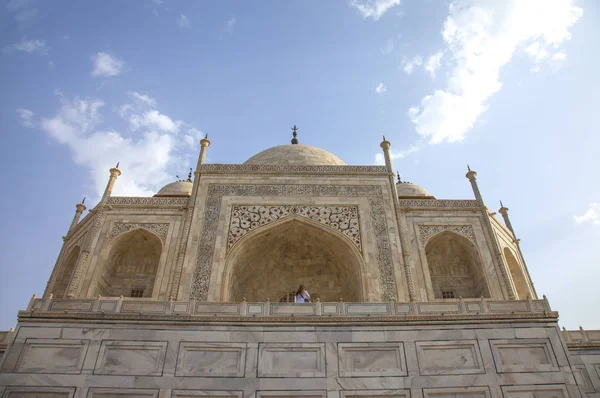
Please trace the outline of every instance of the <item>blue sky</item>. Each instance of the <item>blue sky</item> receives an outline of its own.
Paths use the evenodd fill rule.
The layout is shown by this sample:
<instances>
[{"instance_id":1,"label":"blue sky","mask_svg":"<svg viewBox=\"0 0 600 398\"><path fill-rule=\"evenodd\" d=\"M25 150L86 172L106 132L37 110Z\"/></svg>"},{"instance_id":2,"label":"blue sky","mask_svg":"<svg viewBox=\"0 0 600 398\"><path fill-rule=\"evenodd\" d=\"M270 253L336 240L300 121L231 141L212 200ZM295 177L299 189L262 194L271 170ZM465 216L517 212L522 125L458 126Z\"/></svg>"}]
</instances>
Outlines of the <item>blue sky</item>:
<instances>
[{"instance_id":1,"label":"blue sky","mask_svg":"<svg viewBox=\"0 0 600 398\"><path fill-rule=\"evenodd\" d=\"M17 310L25 308L32 293L42 294L78 201L86 195L90 205L95 204L108 178L108 169L120 160L122 173L115 188L115 195L149 195L195 166L199 136L210 134L209 163L241 163L262 149L289 142L291 125L298 124L300 142L329 150L350 164L381 163L379 143L383 134L392 142L394 165L405 179L421 185L438 198L472 198L470 186L464 176L467 162L479 173L480 188L488 206L497 211L499 198L508 208L539 295L546 294L564 327L600 328L599 294L600 256L597 246L600 233L599 137L597 119L600 88L600 4L591 0L469 0L443 1L391 0L187 1L163 0L62 2L11 0L0 5L0 104L1 132L0 161L3 169L0 241L0 330L15 326Z\"/></svg>"}]
</instances>

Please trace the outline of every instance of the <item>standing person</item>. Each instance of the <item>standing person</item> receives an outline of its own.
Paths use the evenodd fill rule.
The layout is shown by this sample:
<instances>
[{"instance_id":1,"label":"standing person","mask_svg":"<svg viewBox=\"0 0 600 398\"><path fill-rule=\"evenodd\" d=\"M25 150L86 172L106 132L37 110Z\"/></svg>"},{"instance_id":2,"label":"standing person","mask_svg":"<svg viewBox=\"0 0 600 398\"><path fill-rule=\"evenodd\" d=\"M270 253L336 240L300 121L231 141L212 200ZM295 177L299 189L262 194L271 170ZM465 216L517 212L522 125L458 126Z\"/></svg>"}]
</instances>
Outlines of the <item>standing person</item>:
<instances>
[{"instance_id":1,"label":"standing person","mask_svg":"<svg viewBox=\"0 0 600 398\"><path fill-rule=\"evenodd\" d=\"M310 302L310 296L304 285L300 285L296 293L295 303L299 303Z\"/></svg>"}]
</instances>

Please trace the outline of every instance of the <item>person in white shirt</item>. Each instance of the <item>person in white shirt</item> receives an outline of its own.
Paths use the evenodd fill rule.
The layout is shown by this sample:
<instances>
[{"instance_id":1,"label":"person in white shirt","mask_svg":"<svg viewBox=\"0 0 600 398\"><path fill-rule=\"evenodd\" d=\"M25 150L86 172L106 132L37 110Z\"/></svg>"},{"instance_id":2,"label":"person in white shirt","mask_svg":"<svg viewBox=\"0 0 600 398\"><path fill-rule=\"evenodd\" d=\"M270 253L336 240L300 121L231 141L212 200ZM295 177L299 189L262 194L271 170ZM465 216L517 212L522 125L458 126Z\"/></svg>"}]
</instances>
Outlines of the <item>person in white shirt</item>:
<instances>
[{"instance_id":1,"label":"person in white shirt","mask_svg":"<svg viewBox=\"0 0 600 398\"><path fill-rule=\"evenodd\" d=\"M296 293L295 303L299 303L310 302L310 296L304 285L300 285Z\"/></svg>"}]
</instances>

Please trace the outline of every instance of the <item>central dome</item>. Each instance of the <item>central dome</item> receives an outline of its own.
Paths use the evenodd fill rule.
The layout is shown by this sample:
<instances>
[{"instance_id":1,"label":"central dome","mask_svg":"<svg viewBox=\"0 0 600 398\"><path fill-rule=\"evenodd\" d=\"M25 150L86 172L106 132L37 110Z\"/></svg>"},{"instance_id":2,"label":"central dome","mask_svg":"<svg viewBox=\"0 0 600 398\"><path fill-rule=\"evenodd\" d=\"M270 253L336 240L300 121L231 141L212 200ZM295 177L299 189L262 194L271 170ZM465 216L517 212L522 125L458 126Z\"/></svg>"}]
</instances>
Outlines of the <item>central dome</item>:
<instances>
[{"instance_id":1,"label":"central dome","mask_svg":"<svg viewBox=\"0 0 600 398\"><path fill-rule=\"evenodd\" d=\"M346 165L346 163L336 156L329 152L322 149L311 146L298 144L290 144L286 145L282 145L270 148L258 153L247 160L244 164L255 165Z\"/></svg>"}]
</instances>

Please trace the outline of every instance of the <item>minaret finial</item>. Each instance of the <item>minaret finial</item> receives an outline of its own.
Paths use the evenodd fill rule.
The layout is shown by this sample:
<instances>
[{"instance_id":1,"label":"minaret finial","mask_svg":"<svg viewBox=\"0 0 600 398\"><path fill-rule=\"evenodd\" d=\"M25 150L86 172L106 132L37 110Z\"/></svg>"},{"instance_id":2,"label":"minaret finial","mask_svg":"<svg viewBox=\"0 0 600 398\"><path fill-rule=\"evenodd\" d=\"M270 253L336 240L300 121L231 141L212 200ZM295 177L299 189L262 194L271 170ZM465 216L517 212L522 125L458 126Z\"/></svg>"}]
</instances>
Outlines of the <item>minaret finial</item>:
<instances>
[{"instance_id":1,"label":"minaret finial","mask_svg":"<svg viewBox=\"0 0 600 398\"><path fill-rule=\"evenodd\" d=\"M208 133L205 134L205 139L208 139Z\"/></svg>"},{"instance_id":2,"label":"minaret finial","mask_svg":"<svg viewBox=\"0 0 600 398\"><path fill-rule=\"evenodd\" d=\"M190 168L189 171L188 177L188 181L190 181L191 183L192 179L192 168Z\"/></svg>"},{"instance_id":3,"label":"minaret finial","mask_svg":"<svg viewBox=\"0 0 600 398\"><path fill-rule=\"evenodd\" d=\"M291 141L292 144L298 144L299 142L297 138L297 133L298 127L294 124L293 128L292 126L293 135L293 139Z\"/></svg>"},{"instance_id":4,"label":"minaret finial","mask_svg":"<svg viewBox=\"0 0 600 398\"><path fill-rule=\"evenodd\" d=\"M177 175L176 176L176 177L179 181L180 177Z\"/></svg>"},{"instance_id":5,"label":"minaret finial","mask_svg":"<svg viewBox=\"0 0 600 398\"><path fill-rule=\"evenodd\" d=\"M400 183L402 182L401 179L399 172L397 170L397 182Z\"/></svg>"},{"instance_id":6,"label":"minaret finial","mask_svg":"<svg viewBox=\"0 0 600 398\"><path fill-rule=\"evenodd\" d=\"M471 171L470 166L467 164L468 171Z\"/></svg>"},{"instance_id":7,"label":"minaret finial","mask_svg":"<svg viewBox=\"0 0 600 398\"><path fill-rule=\"evenodd\" d=\"M84 204L86 199L86 197L84 197L81 203L82 204Z\"/></svg>"},{"instance_id":8,"label":"minaret finial","mask_svg":"<svg viewBox=\"0 0 600 398\"><path fill-rule=\"evenodd\" d=\"M120 162L118 161L116 165L117 170L119 167Z\"/></svg>"},{"instance_id":9,"label":"minaret finial","mask_svg":"<svg viewBox=\"0 0 600 398\"><path fill-rule=\"evenodd\" d=\"M501 199L500 202L501 207L504 207Z\"/></svg>"},{"instance_id":10,"label":"minaret finial","mask_svg":"<svg viewBox=\"0 0 600 398\"><path fill-rule=\"evenodd\" d=\"M383 137L383 141L386 141L386 138L384 134Z\"/></svg>"}]
</instances>

